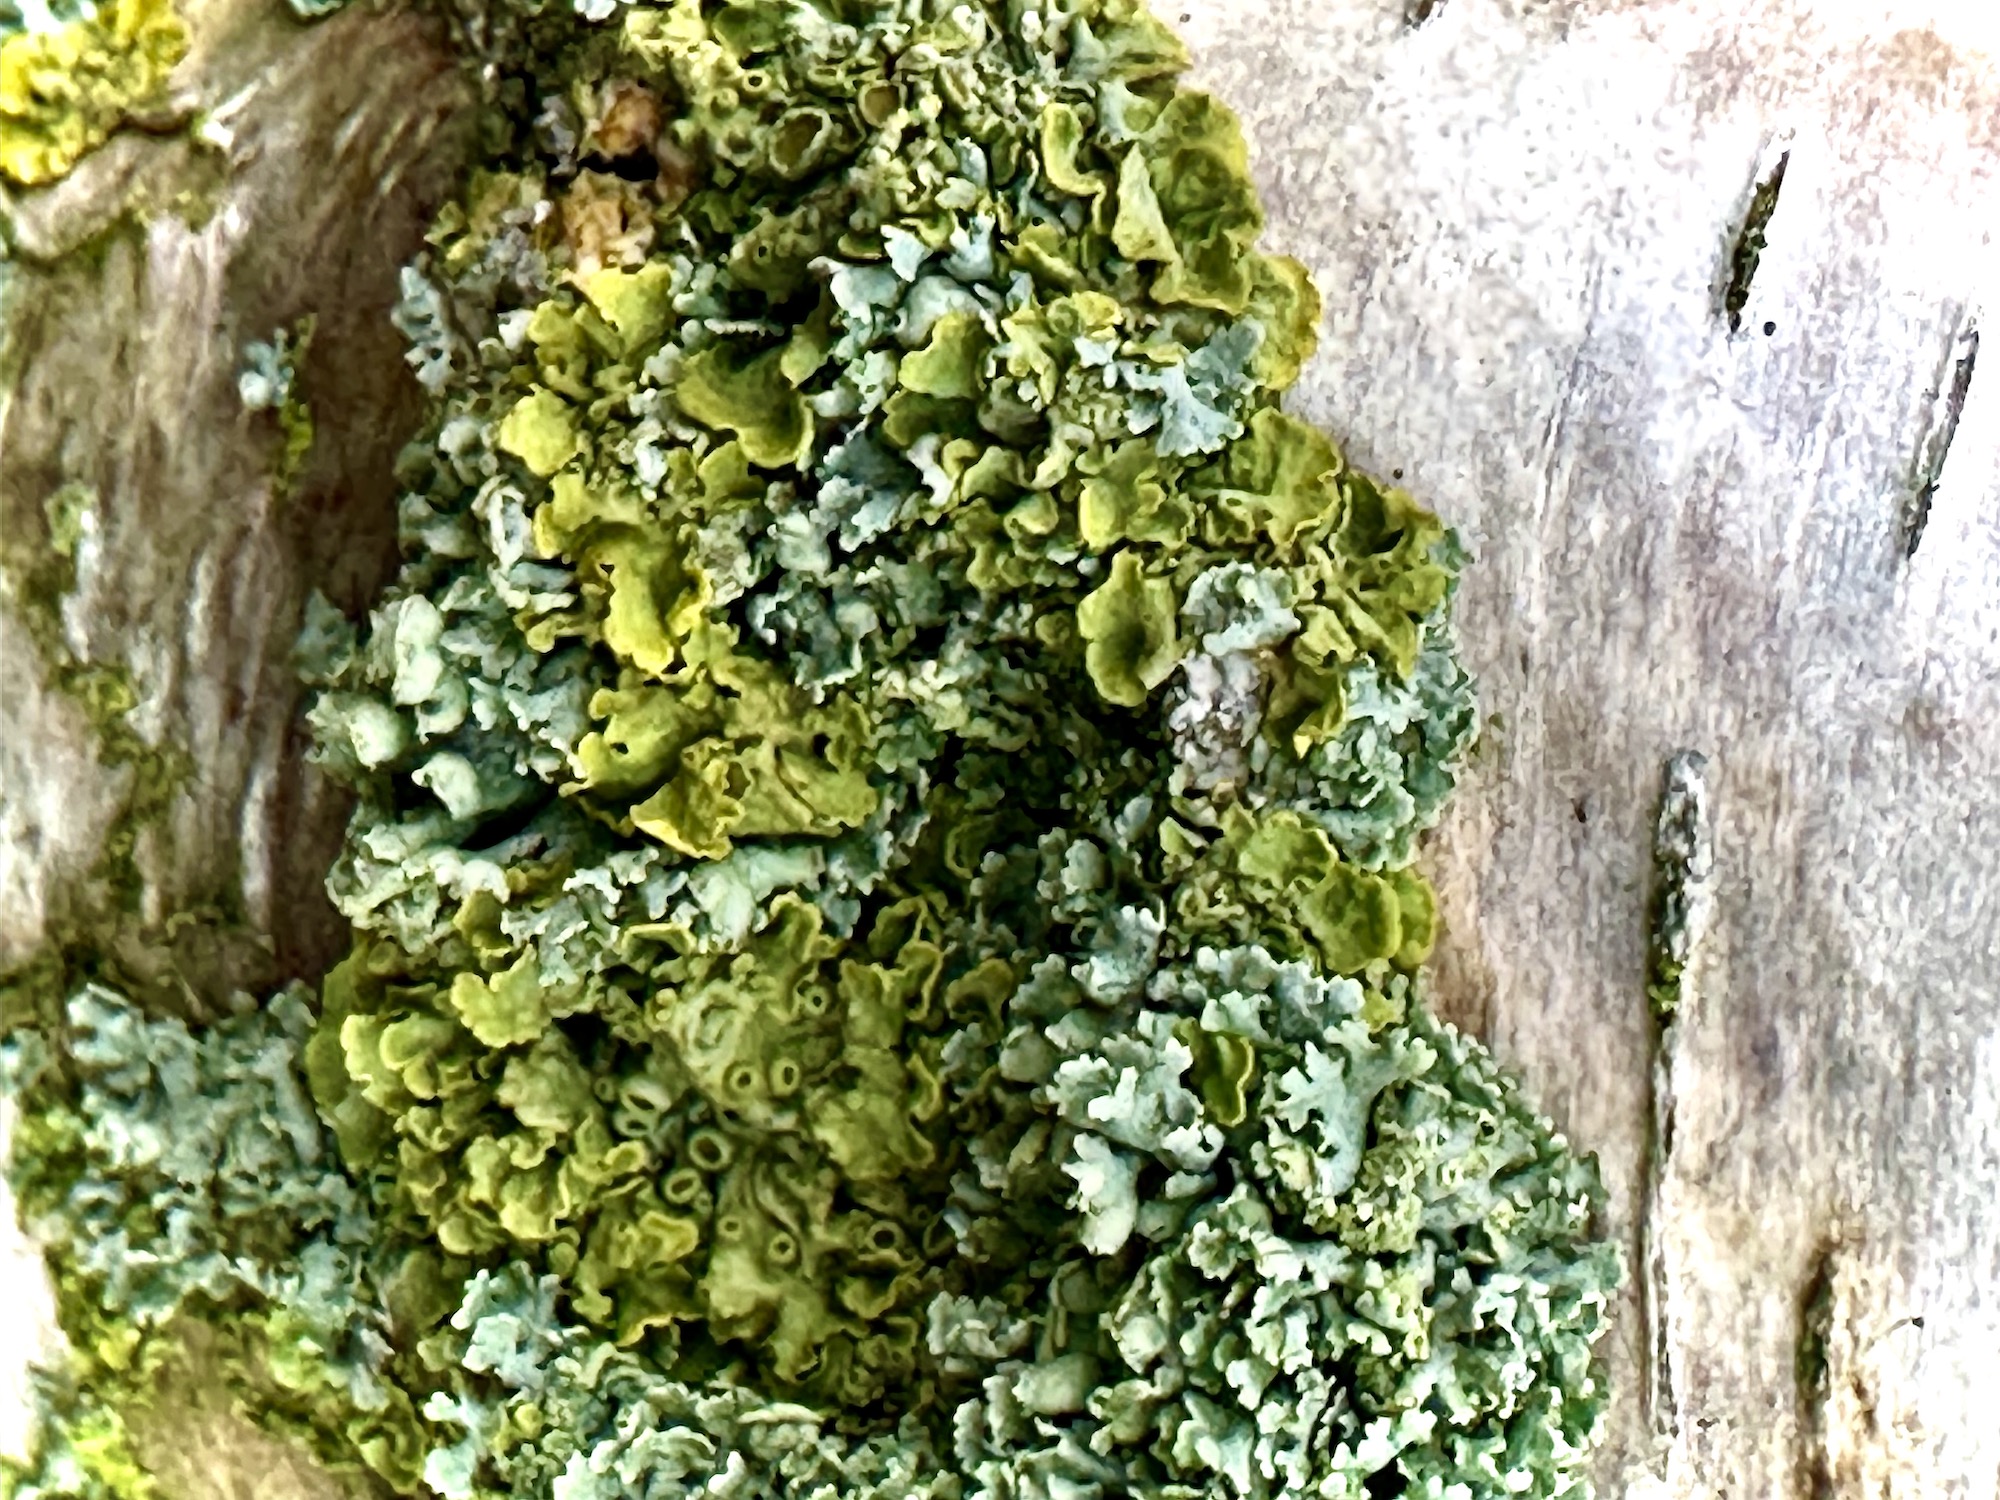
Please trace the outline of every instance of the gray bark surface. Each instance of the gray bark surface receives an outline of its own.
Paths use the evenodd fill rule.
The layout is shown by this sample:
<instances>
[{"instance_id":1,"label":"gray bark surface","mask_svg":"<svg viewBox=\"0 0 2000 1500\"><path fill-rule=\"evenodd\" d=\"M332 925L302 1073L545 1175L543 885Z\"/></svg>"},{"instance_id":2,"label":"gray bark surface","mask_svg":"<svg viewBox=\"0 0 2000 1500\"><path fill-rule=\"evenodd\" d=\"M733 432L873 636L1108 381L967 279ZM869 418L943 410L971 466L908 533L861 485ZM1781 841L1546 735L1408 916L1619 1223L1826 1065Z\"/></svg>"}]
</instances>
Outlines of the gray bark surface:
<instances>
[{"instance_id":1,"label":"gray bark surface","mask_svg":"<svg viewBox=\"0 0 2000 1500\"><path fill-rule=\"evenodd\" d=\"M1474 544L1460 602L1461 640L1489 718L1481 752L1426 854L1448 921L1431 988L1441 1010L1492 1044L1579 1148L1597 1152L1633 1274L1605 1347L1615 1396L1599 1489L1636 1496L1988 1497L2000 1492L2000 1199L2000 372L1977 369L1953 398L1981 310L2000 306L2000 53L1974 7L1697 0L1541 4L1502 0L1166 0L1210 85L1242 113L1276 242L1312 267L1327 302L1323 347L1292 403L1342 437L1353 462L1403 481ZM141 954L186 910L175 967L218 989L311 969L338 937L317 889L342 812L305 769L286 654L307 583L358 604L388 564L390 457L416 406L384 309L455 157L456 86L432 38L407 18L356 9L308 31L247 0L209 0L178 86L190 108L234 103L227 171L181 139L122 136L55 190L4 205L15 244L46 256L98 232L113 206L203 180L212 210L197 229L168 212L55 270L16 260L0 327L0 534L14 547L58 482L85 478L102 493L106 541L66 619L78 655L128 661L146 696L137 721L201 766L169 820L142 841L143 902L122 937ZM94 910L89 869L123 792L0 604L0 962ZM1683 749L1707 756L1714 909L1670 1022L1654 1021L1645 996L1655 817L1664 762ZM311 310L321 321L305 385L321 435L297 494L271 493L272 434L235 403L240 346ZM1723 313L1732 249L1759 181L1790 152L1737 332ZM27 1348L31 1260L1 1243L0 1345Z\"/></svg>"}]
</instances>

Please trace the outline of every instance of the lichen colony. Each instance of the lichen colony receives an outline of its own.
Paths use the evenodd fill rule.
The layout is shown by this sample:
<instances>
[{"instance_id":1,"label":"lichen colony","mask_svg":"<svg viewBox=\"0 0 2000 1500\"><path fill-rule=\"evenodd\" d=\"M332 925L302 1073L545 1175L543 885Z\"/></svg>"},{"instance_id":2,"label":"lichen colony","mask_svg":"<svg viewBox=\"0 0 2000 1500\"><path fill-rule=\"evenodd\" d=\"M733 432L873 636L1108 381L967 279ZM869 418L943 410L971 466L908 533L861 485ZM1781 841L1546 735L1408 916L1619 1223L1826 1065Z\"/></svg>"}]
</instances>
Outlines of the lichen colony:
<instances>
[{"instance_id":1,"label":"lichen colony","mask_svg":"<svg viewBox=\"0 0 2000 1500\"><path fill-rule=\"evenodd\" d=\"M1590 1359L1618 1262L1594 1236L1595 1179L1479 1048L1427 1014L1418 985L1436 917L1412 844L1436 820L1477 724L1449 627L1458 545L1411 497L1344 466L1333 441L1279 404L1313 347L1320 301L1298 263L1256 249L1262 219L1236 120L1178 83L1183 46L1135 0L609 0L581 16L494 7L470 29L489 83L487 155L405 276L398 319L433 411L401 465L403 570L365 623L316 602L299 645L319 759L359 800L330 891L356 936L325 980L194 1027L93 985L7 1044L19 1197L57 1272L77 1369L48 1385L49 1421L21 1496L137 1496L149 1488L119 1415L197 1322L249 1413L396 1493L599 1500L1245 1500L1560 1495L1581 1485L1603 1396Z\"/></svg>"}]
</instances>

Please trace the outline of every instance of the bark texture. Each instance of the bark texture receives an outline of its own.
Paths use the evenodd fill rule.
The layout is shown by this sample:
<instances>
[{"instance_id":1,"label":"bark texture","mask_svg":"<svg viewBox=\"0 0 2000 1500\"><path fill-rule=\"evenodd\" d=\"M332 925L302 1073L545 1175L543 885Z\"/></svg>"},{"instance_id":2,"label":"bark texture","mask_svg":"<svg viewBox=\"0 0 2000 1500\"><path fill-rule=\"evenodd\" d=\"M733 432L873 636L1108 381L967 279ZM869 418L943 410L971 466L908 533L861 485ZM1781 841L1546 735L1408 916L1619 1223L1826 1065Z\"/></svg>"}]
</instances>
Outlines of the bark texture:
<instances>
[{"instance_id":1,"label":"bark texture","mask_svg":"<svg viewBox=\"0 0 2000 1500\"><path fill-rule=\"evenodd\" d=\"M0 972L54 943L101 947L192 1012L321 968L346 947L343 928L320 886L345 824L346 805L305 766L300 696L289 658L305 595L315 585L352 610L375 592L394 565L394 456L422 411L389 318L400 266L412 256L463 155L466 93L441 31L403 11L361 5L309 29L276 0L195 0L183 6L194 41L161 106L48 189L0 198L7 259L0 259ZM25 1361L52 1340L47 1290L7 1203L0 1211L0 1433L18 1448L25 1418ZM294 483L274 482L284 437L272 413L247 413L236 388L244 348L312 316L318 329L298 379L318 431ZM75 587L55 612L33 584L51 543L44 502L72 482L96 491L96 538L78 550ZM138 701L128 721L151 749L124 761L61 680L77 667L104 667L129 679ZM206 1472L215 1492L291 1497L299 1465L276 1462L265 1443L231 1446ZM157 1427L154 1460L164 1473L189 1474L189 1435L232 1430L228 1413L191 1408ZM151 806L141 783L165 767L171 795Z\"/></svg>"},{"instance_id":2,"label":"bark texture","mask_svg":"<svg viewBox=\"0 0 2000 1500\"><path fill-rule=\"evenodd\" d=\"M2000 307L2000 78L1995 27L1972 7L1704 0L1165 0L1210 84L1243 114L1277 243L1312 266L1328 303L1324 345L1293 403L1460 526L1478 551L1461 593L1461 639L1489 716L1482 752L1428 853L1449 922L1432 989L1445 1013L1490 1041L1580 1147L1598 1152L1634 1275L1607 1346L1616 1399L1599 1488L1636 1496L1985 1497L2000 1491L2000 1429L1983 1412L2000 1375L2000 380L1975 362L1979 309ZM1 321L0 504L9 549L40 537L40 504L64 480L98 487L107 530L63 623L74 656L129 665L148 737L184 748L200 771L139 847L139 909L113 925L137 958L178 942L173 970L218 990L313 968L337 936L317 889L342 813L304 770L286 651L308 583L356 604L389 562L390 457L416 406L384 309L457 153L457 88L434 38L404 15L358 9L306 31L260 0L207 0L179 91L231 133L220 157L177 136L121 136L57 189L5 205L18 255ZM91 871L130 774L100 765L87 720L45 683L11 598L0 602L0 959L108 909ZM1685 749L1708 757L1713 916L1664 1023L1646 1004L1654 817L1666 759ZM312 311L320 323L304 382L320 435L296 493L271 492L274 434L235 402L240 345ZM1781 157L1785 166L1752 275L1738 241ZM32 1260L14 1244L0 1319L24 1319ZM131 204L154 207L143 227L115 227Z\"/></svg>"}]
</instances>

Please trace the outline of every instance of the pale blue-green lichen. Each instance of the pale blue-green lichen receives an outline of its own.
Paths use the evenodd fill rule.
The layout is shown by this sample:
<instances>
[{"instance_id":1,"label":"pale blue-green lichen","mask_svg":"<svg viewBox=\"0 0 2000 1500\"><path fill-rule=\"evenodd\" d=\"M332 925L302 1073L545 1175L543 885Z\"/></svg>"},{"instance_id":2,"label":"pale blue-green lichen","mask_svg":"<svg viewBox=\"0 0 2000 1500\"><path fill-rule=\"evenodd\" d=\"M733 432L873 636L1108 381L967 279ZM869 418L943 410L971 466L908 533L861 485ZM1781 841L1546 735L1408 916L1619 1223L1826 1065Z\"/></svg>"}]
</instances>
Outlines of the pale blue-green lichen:
<instances>
[{"instance_id":1,"label":"pale blue-green lichen","mask_svg":"<svg viewBox=\"0 0 2000 1500\"><path fill-rule=\"evenodd\" d=\"M273 471L274 486L281 496L294 486L315 437L312 413L299 388L299 370L311 347L317 320L308 314L294 329L278 329L269 341L252 341L245 345L237 384L244 409L253 413L271 412L282 437Z\"/></svg>"},{"instance_id":2,"label":"pale blue-green lichen","mask_svg":"<svg viewBox=\"0 0 2000 1500\"><path fill-rule=\"evenodd\" d=\"M289 1049L256 1086L309 1097L369 1226L308 1376L280 1326L243 1351L245 1399L400 1488L469 1497L1286 1497L1559 1495L1580 1486L1603 1398L1590 1357L1618 1266L1591 1234L1596 1180L1476 1047L1424 1013L1418 980L1437 922L1411 848L1439 813L1475 724L1448 628L1457 543L1414 499L1346 468L1332 440L1278 405L1312 348L1319 302L1299 265L1253 248L1262 222L1234 118L1176 83L1181 44L1133 0L674 2L579 15L494 12L494 75L514 78L513 137L439 221L397 313L435 414L402 465L404 570L362 629L315 602L300 647L321 763L359 794L331 892L357 932L304 1041L281 1004ZM274 1238L242 1256L241 1295L264 1307L326 1225L274 1210ZM115 1225L56 1222L57 1260L80 1287L109 1284L98 1246ZM274 1205L331 1165L299 1148L265 1190ZM122 1193L120 1164L84 1155L78 1177ZM41 1090L58 1102L94 1085L68 1063ZM235 1020L191 1043L230 1058Z\"/></svg>"}]
</instances>

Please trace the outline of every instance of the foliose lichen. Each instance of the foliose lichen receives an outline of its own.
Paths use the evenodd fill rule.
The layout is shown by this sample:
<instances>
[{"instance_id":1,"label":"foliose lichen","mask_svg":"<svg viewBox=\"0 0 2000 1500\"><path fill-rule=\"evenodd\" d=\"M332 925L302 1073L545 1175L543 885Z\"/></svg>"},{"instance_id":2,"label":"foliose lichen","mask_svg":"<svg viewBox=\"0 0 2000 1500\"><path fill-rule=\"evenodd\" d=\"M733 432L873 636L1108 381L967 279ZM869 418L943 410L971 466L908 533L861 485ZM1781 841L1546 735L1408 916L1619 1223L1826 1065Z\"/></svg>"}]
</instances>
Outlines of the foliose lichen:
<instances>
[{"instance_id":1,"label":"foliose lichen","mask_svg":"<svg viewBox=\"0 0 2000 1500\"><path fill-rule=\"evenodd\" d=\"M1279 405L1312 350L1320 305L1302 266L1255 248L1262 220L1234 117L1177 82L1185 51L1136 0L678 0L487 17L497 144L405 277L398 321L435 411L402 464L403 572L361 629L316 600L300 644L320 762L358 797L331 889L356 942L321 988L192 1029L94 987L7 1053L35 1121L14 1169L85 1349L141 1361L180 1317L230 1317L244 1402L403 1493L599 1500L709 1496L1019 1500L1561 1495L1581 1487L1603 1400L1591 1353L1619 1264L1592 1232L1596 1179L1477 1046L1427 1015L1419 988L1437 917L1412 844L1438 816L1476 723L1449 629L1458 544L1412 497L1346 467L1332 440Z\"/></svg>"},{"instance_id":2,"label":"foliose lichen","mask_svg":"<svg viewBox=\"0 0 2000 1500\"><path fill-rule=\"evenodd\" d=\"M188 49L188 31L168 0L109 0L69 19L48 14L49 25L31 28L0 25L0 179L24 187L44 185L63 177L83 156L103 143L132 110L155 94Z\"/></svg>"},{"instance_id":3,"label":"foliose lichen","mask_svg":"<svg viewBox=\"0 0 2000 1500\"><path fill-rule=\"evenodd\" d=\"M281 438L273 469L273 482L278 495L287 494L296 483L316 435L311 408L299 388L299 372L310 351L316 330L316 319L308 314L293 328L277 330L270 340L253 340L244 346L242 366L238 376L238 392L244 408L251 413L271 412Z\"/></svg>"}]
</instances>

